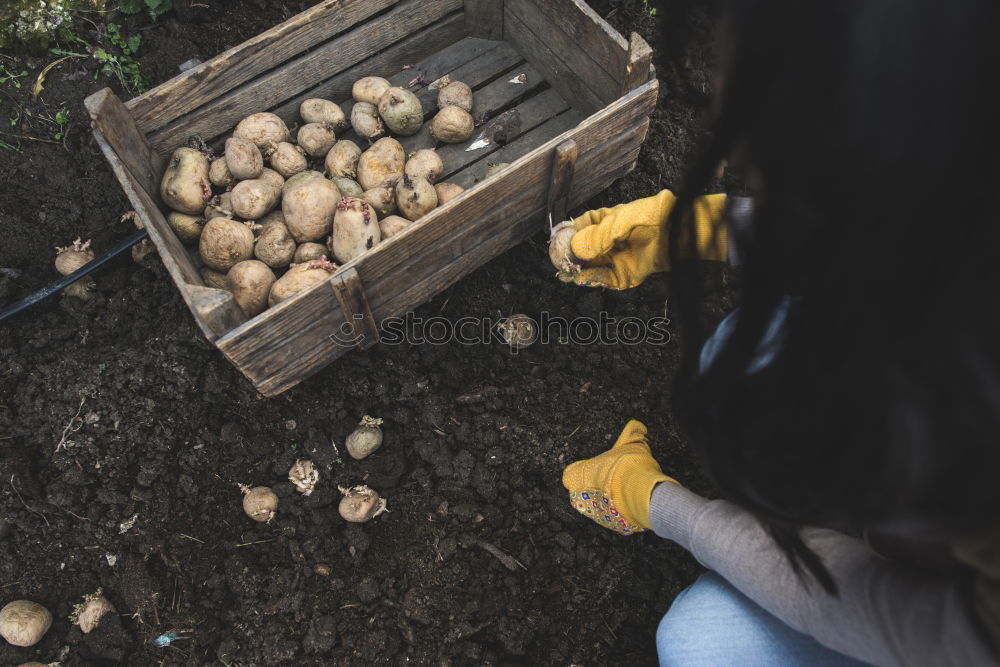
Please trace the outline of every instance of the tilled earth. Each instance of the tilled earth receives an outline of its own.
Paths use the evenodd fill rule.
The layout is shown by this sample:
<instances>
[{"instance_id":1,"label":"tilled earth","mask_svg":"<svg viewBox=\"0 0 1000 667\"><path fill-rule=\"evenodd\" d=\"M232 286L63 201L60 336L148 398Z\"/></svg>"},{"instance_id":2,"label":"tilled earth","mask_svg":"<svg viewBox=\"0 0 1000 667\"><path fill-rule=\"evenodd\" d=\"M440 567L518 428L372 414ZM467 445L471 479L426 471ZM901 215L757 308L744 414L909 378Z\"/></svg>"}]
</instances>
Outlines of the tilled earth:
<instances>
[{"instance_id":1,"label":"tilled earth","mask_svg":"<svg viewBox=\"0 0 1000 667\"><path fill-rule=\"evenodd\" d=\"M42 641L29 649L0 644L0 663L254 665L293 664L655 665L654 628L673 596L696 577L698 565L677 547L648 534L624 538L601 530L571 510L559 479L565 463L605 450L630 417L646 421L655 454L668 472L701 492L710 492L669 414L670 385L678 344L580 344L556 338L515 353L502 344L404 344L351 353L293 390L265 400L201 335L155 254L137 263L125 256L97 274L97 292L90 302L57 297L0 324L0 604L24 597L46 605L56 620ZM51 70L36 101L30 85L54 56L0 52L0 65L29 75L0 84L6 129L0 135L0 305L9 303L54 280L53 247L89 237L99 252L129 233L131 224L118 219L129 207L90 134L81 100L106 84L129 96L91 60L71 58ZM416 317L492 318L522 311L532 316L669 318L666 280L658 275L636 290L621 293L579 289L554 281L541 235L477 270L416 312ZM684 161L703 134L698 120L708 101L707 19L694 15L692 47L673 65L646 2L591 2L624 35L636 29L655 47L664 92L637 170L587 205L610 205L678 185ZM175 0L178 9L154 22L143 16L103 18L143 37L137 60L152 85L171 78L185 59L209 57L281 21L310 3ZM348 524L337 515L338 486L365 482L387 497L389 512L365 524ZM364 413L384 418L385 445L369 459L358 462L343 454L344 439ZM67 620L74 603L100 587L118 610L87 636ZM269 524L253 523L242 513L239 483L272 486L281 500L277 518ZM314 494L301 497L285 479L295 458L312 458L324 475ZM718 315L728 306L730 275L719 270L712 275L711 307ZM101 22L75 24L77 37L99 43ZM70 117L57 140L57 110ZM177 639L162 647L153 640L171 631Z\"/></svg>"}]
</instances>

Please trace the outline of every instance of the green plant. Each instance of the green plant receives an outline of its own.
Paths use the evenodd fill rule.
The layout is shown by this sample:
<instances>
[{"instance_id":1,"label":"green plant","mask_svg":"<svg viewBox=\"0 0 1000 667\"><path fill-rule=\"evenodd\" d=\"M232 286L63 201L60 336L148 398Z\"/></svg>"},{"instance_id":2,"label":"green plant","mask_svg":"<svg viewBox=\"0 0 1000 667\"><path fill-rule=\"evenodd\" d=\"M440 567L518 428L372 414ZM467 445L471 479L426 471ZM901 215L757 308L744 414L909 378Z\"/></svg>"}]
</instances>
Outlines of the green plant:
<instances>
[{"instance_id":1,"label":"green plant","mask_svg":"<svg viewBox=\"0 0 1000 667\"><path fill-rule=\"evenodd\" d=\"M64 108L56 112L54 119L57 126L57 131L54 136L54 139L58 141L64 137L66 127L69 121L69 111Z\"/></svg>"},{"instance_id":2,"label":"green plant","mask_svg":"<svg viewBox=\"0 0 1000 667\"><path fill-rule=\"evenodd\" d=\"M150 16L154 21L159 16L169 11L172 7L172 0L120 0L119 6L119 10L127 14L134 14L140 12L144 7L148 12Z\"/></svg>"},{"instance_id":3,"label":"green plant","mask_svg":"<svg viewBox=\"0 0 1000 667\"><path fill-rule=\"evenodd\" d=\"M137 53L141 43L141 35L136 35L126 38L121 31L121 26L112 23L105 26L104 32L108 42L118 50L121 54L115 54L100 46L91 46L75 37L74 42L85 44L91 50L90 54L81 53L54 48L49 51L55 55L87 58L92 56L102 64L100 73L117 78L127 92L134 95L142 92L148 88L148 82L142 74L138 63L133 56Z\"/></svg>"},{"instance_id":4,"label":"green plant","mask_svg":"<svg viewBox=\"0 0 1000 667\"><path fill-rule=\"evenodd\" d=\"M17 88L21 88L22 83L18 80L24 77L29 73L25 70L16 73L10 70L4 65L0 63L0 84L3 84L9 81Z\"/></svg>"},{"instance_id":5,"label":"green plant","mask_svg":"<svg viewBox=\"0 0 1000 667\"><path fill-rule=\"evenodd\" d=\"M649 0L643 0L643 5L648 14L653 17L657 16L657 9L654 7L650 7L650 3Z\"/></svg>"}]
</instances>

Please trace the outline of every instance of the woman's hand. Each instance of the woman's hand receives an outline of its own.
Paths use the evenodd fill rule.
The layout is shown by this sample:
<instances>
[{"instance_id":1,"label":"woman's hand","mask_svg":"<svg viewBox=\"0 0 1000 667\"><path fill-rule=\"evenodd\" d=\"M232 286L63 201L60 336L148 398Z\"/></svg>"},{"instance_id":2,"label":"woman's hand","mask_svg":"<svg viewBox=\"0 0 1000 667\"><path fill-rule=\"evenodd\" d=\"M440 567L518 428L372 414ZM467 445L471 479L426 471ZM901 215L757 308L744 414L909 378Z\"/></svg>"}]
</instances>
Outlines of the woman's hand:
<instances>
[{"instance_id":1,"label":"woman's hand","mask_svg":"<svg viewBox=\"0 0 1000 667\"><path fill-rule=\"evenodd\" d=\"M595 457L572 463L563 471L562 483L569 492L570 502L579 512L605 527L624 535L650 529L649 516L650 498L654 487L661 482L679 483L662 473L659 465L652 457L646 438L647 429L640 421L630 420L611 449Z\"/></svg>"}]
</instances>

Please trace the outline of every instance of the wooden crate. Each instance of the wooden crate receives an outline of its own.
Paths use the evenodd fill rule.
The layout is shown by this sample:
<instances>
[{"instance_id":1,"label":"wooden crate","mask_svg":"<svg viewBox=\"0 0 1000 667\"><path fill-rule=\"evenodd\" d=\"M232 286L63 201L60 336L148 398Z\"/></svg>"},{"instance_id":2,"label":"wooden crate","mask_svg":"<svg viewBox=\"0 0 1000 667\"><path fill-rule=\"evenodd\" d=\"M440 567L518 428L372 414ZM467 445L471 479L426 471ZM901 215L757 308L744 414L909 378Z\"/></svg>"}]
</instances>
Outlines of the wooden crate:
<instances>
[{"instance_id":1,"label":"wooden crate","mask_svg":"<svg viewBox=\"0 0 1000 667\"><path fill-rule=\"evenodd\" d=\"M378 341L377 322L412 310L482 264L544 228L550 211L556 220L634 168L658 91L649 47L636 33L627 41L580 0L326 0L282 24L123 104L108 88L86 99L98 142L204 335L266 395L275 395L305 379L354 347L367 348ZM363 75L378 75L405 86L419 74L429 83L445 75L473 86L476 118L493 118L479 129L488 132L499 113L516 108L521 128L505 143L467 152L469 142L440 148L446 172L441 179L467 187L464 193L337 271L326 281L248 320L228 292L206 287L197 269L197 253L183 246L166 223L158 192L166 156L193 134L216 144L246 114L270 109L293 125L300 101L318 96L342 103L349 116L351 84ZM436 92L419 83L413 87L430 118L436 110ZM425 131L401 141L407 151L434 144ZM509 167L485 180L487 163L510 163ZM354 336L354 344L338 343L332 335L345 330Z\"/></svg>"}]
</instances>

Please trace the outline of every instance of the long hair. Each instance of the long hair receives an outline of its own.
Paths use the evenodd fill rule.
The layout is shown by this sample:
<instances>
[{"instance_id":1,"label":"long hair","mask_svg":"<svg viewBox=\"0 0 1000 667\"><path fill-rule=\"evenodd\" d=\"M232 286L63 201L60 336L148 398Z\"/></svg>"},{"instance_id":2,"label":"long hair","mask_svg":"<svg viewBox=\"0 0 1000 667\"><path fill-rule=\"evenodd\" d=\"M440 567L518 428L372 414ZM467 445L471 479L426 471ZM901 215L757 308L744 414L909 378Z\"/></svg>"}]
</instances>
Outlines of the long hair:
<instances>
[{"instance_id":1,"label":"long hair","mask_svg":"<svg viewBox=\"0 0 1000 667\"><path fill-rule=\"evenodd\" d=\"M1000 209L994 195L1000 182L1000 97L990 91L1000 69L1000 4L992 0L734 0L721 3L721 81L708 141L682 185L668 224L673 297L682 334L682 365L676 380L674 409L721 493L759 515L799 571L804 566L830 591L834 585L822 563L803 543L798 529L806 525L843 523L860 528L905 522L933 529L975 530L1000 520L1000 259ZM737 154L760 184L751 225L731 237L741 256L739 314L733 335L704 373L698 370L698 354L707 334L702 322L702 270L686 243L694 198L704 191L721 159ZM779 355L765 369L751 374L746 371L779 303L793 299Z\"/></svg>"}]
</instances>

